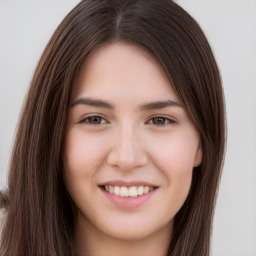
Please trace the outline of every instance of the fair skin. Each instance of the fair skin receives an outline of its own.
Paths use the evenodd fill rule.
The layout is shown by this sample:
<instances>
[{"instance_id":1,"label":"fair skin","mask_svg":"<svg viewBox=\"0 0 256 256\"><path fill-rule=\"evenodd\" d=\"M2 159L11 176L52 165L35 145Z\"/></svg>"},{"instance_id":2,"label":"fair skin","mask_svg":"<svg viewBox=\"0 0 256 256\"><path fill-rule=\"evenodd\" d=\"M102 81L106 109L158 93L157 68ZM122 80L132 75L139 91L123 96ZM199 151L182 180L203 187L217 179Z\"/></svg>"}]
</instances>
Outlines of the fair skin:
<instances>
[{"instance_id":1,"label":"fair skin","mask_svg":"<svg viewBox=\"0 0 256 256\"><path fill-rule=\"evenodd\" d=\"M79 256L86 255L136 256L151 255L165 256L168 249L174 217L182 206L189 192L194 167L200 165L202 157L202 152L198 133L186 114L185 109L174 92L166 75L158 63L142 49L127 44L113 43L102 47L92 54L87 60L77 80L69 116L68 127L66 135L65 156L66 160L65 181L69 193L78 209L74 236Z\"/></svg>"}]
</instances>

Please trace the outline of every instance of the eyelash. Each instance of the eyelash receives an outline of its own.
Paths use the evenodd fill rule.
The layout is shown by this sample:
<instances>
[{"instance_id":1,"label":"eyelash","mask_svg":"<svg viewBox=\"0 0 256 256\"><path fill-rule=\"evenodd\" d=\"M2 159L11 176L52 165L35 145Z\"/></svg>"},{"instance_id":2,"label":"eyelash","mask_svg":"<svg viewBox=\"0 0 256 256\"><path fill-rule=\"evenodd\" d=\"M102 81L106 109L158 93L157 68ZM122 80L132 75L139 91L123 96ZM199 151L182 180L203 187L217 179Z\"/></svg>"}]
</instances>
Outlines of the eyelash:
<instances>
[{"instance_id":1,"label":"eyelash","mask_svg":"<svg viewBox=\"0 0 256 256\"><path fill-rule=\"evenodd\" d=\"M148 122L147 120L147 123L152 124L158 126L165 126L171 124L175 124L176 122L176 121L170 118L169 118L162 116L155 116L151 118L150 118ZM155 121L159 122L159 121L162 123L157 123L155 122L154 124L154 120ZM158 118L158 121L157 120Z\"/></svg>"},{"instance_id":2,"label":"eyelash","mask_svg":"<svg viewBox=\"0 0 256 256\"><path fill-rule=\"evenodd\" d=\"M101 125L109 122L106 119L99 115L90 115L92 116L88 116L82 119L79 123L84 123L90 125ZM93 123L92 121L93 121L94 118L94 121L97 120L99 121L100 119L100 122ZM103 119L104 121L102 124Z\"/></svg>"},{"instance_id":3,"label":"eyelash","mask_svg":"<svg viewBox=\"0 0 256 256\"><path fill-rule=\"evenodd\" d=\"M173 120L173 119L162 116L155 116L151 118L146 122L146 124L150 124L158 126L165 126L169 124L174 124L177 122ZM102 125L108 123L108 121L103 117L99 115L90 115L92 116L88 116L81 120L79 123L84 123L90 125L96 125L94 126ZM156 123L159 122L160 120L160 123Z\"/></svg>"}]
</instances>

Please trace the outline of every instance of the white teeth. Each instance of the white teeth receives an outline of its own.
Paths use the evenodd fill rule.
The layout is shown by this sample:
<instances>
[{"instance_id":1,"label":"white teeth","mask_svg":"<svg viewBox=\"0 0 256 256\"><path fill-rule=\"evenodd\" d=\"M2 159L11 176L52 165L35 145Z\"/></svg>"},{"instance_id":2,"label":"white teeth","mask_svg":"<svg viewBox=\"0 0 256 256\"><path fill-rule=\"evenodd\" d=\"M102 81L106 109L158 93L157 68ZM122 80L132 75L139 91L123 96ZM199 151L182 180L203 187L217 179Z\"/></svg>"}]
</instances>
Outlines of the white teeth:
<instances>
[{"instance_id":1,"label":"white teeth","mask_svg":"<svg viewBox=\"0 0 256 256\"><path fill-rule=\"evenodd\" d=\"M129 187L121 186L122 187L118 186L105 185L104 187L106 191L107 191L112 194L115 194L116 196L127 197L135 197L140 196L144 194L146 194L154 190L154 187L144 186L133 186Z\"/></svg>"},{"instance_id":2,"label":"white teeth","mask_svg":"<svg viewBox=\"0 0 256 256\"><path fill-rule=\"evenodd\" d=\"M149 191L149 187L148 186L144 186L143 191L144 194L147 194Z\"/></svg>"},{"instance_id":3,"label":"white teeth","mask_svg":"<svg viewBox=\"0 0 256 256\"><path fill-rule=\"evenodd\" d=\"M138 193L137 190L138 189L134 186L130 187L128 191L129 193L129 197L136 197Z\"/></svg>"},{"instance_id":4,"label":"white teeth","mask_svg":"<svg viewBox=\"0 0 256 256\"><path fill-rule=\"evenodd\" d=\"M120 194L119 195L123 197L128 197L129 195L128 188L123 186L122 186L120 190Z\"/></svg>"},{"instance_id":5,"label":"white teeth","mask_svg":"<svg viewBox=\"0 0 256 256\"><path fill-rule=\"evenodd\" d=\"M109 187L109 191L112 195L114 193L114 189L113 186L110 185Z\"/></svg>"},{"instance_id":6,"label":"white teeth","mask_svg":"<svg viewBox=\"0 0 256 256\"><path fill-rule=\"evenodd\" d=\"M143 195L143 190L144 192L143 186L139 186L137 190L138 195Z\"/></svg>"},{"instance_id":7,"label":"white teeth","mask_svg":"<svg viewBox=\"0 0 256 256\"><path fill-rule=\"evenodd\" d=\"M115 185L113 192L114 194L118 196L119 194L120 196L120 187L116 186Z\"/></svg>"}]
</instances>

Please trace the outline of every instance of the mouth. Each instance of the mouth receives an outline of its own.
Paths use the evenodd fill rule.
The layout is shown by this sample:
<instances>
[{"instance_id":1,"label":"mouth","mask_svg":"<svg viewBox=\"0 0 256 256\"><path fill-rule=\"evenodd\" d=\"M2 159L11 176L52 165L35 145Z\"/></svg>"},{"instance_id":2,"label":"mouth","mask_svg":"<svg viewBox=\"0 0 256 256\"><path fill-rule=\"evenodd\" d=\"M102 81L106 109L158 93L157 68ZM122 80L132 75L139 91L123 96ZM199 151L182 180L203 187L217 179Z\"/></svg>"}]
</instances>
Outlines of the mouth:
<instances>
[{"instance_id":1,"label":"mouth","mask_svg":"<svg viewBox=\"0 0 256 256\"><path fill-rule=\"evenodd\" d=\"M107 192L116 196L127 198L132 197L130 198L140 197L140 196L148 194L154 190L158 188L159 187L149 186L142 186L144 185L138 186L133 186L127 187L127 186L109 185L102 185L104 186L100 186L103 190Z\"/></svg>"}]
</instances>

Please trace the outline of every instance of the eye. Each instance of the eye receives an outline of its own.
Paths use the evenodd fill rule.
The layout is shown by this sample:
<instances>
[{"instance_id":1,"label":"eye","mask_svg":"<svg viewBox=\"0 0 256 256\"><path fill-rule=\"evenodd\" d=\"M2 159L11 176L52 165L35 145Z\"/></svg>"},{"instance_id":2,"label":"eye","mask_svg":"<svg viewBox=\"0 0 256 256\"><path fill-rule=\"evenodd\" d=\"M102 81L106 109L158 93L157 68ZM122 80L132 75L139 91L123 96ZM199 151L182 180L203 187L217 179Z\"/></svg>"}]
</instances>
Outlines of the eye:
<instances>
[{"instance_id":1,"label":"eye","mask_svg":"<svg viewBox=\"0 0 256 256\"><path fill-rule=\"evenodd\" d=\"M107 120L100 116L94 115L92 116L90 116L86 117L79 122L79 123L83 123L93 125L99 125L107 123Z\"/></svg>"},{"instance_id":2,"label":"eye","mask_svg":"<svg viewBox=\"0 0 256 256\"><path fill-rule=\"evenodd\" d=\"M163 126L169 124L176 123L175 121L169 118L168 118L161 116L157 116L152 118L147 122L150 124L156 125L159 126Z\"/></svg>"}]
</instances>

